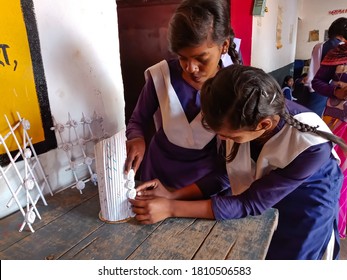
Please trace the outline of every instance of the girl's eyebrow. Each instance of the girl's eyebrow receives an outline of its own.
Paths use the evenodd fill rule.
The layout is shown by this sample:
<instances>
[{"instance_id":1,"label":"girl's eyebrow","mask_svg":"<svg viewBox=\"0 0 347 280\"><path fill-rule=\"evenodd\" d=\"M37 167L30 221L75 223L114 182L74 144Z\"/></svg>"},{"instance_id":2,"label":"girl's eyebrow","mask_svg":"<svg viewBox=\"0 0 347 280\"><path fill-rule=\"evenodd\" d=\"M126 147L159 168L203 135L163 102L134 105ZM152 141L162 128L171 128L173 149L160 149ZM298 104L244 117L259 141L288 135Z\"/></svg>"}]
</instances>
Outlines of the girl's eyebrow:
<instances>
[{"instance_id":1,"label":"girl's eyebrow","mask_svg":"<svg viewBox=\"0 0 347 280\"><path fill-rule=\"evenodd\" d=\"M197 58L202 57L208 54L209 53L205 51L200 54L192 56L193 58ZM182 55L178 52L177 51L177 55L184 58L186 57Z\"/></svg>"}]
</instances>

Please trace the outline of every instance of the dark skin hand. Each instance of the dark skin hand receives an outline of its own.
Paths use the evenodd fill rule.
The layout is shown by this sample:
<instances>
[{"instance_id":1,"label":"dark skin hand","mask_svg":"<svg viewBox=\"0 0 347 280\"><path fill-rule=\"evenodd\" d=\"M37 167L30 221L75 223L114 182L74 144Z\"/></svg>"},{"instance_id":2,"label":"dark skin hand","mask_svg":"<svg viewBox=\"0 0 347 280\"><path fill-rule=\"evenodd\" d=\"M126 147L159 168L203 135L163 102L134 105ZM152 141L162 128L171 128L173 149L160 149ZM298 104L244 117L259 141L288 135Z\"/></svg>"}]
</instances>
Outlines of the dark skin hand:
<instances>
[{"instance_id":1,"label":"dark skin hand","mask_svg":"<svg viewBox=\"0 0 347 280\"><path fill-rule=\"evenodd\" d=\"M164 187L159 180L153 180L144 183L137 187L137 194L136 199L128 199L132 205L133 212L137 215L135 217L141 224L152 224L170 217L189 217L208 218L213 219L214 217L211 204L211 200L193 200L196 199L202 199L202 194L199 188L194 184L190 185L178 190L171 191ZM189 200L183 200L185 199L191 199Z\"/></svg>"},{"instance_id":2,"label":"dark skin hand","mask_svg":"<svg viewBox=\"0 0 347 280\"><path fill-rule=\"evenodd\" d=\"M133 169L135 173L136 173L143 159L146 147L145 141L144 139L139 137L140 138L136 138L129 140L126 142L127 156L125 164L125 171L126 175L128 173L130 169Z\"/></svg>"}]
</instances>

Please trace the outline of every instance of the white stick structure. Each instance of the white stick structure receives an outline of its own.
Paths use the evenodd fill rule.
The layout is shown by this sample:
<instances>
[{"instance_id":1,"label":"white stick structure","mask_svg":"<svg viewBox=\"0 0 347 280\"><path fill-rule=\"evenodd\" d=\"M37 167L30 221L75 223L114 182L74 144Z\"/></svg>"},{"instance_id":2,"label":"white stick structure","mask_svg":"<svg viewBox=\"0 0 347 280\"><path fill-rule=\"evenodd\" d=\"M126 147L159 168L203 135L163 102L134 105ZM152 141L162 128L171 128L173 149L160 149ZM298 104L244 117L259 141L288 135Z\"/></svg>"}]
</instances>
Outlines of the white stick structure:
<instances>
[{"instance_id":1,"label":"white stick structure","mask_svg":"<svg viewBox=\"0 0 347 280\"><path fill-rule=\"evenodd\" d=\"M133 169L126 176L124 172L124 168L126 157L126 142L125 129L112 136L99 142L95 146L95 152L96 168L98 180L98 185L101 210L99 215L101 219L107 222L121 222L133 216L133 213L128 198L134 198L136 194Z\"/></svg>"},{"instance_id":2,"label":"white stick structure","mask_svg":"<svg viewBox=\"0 0 347 280\"><path fill-rule=\"evenodd\" d=\"M13 127L6 115L4 116L8 126L9 132L4 137L0 134L0 144L6 152L10 163L4 168L0 167L0 179L3 179L6 183L12 195L12 196L6 206L11 207L12 203L16 202L18 207L24 218L24 220L19 230L21 232L27 224L32 233L34 230L32 226L36 218L41 219L36 204L40 198L45 206L47 203L43 194L43 189L47 187L52 196L53 194L51 188L36 153L29 135L30 123L28 120L21 118L20 114L17 111L17 115L19 120ZM7 145L6 140L11 143L12 142L16 143L18 150L14 156ZM26 198L26 205L25 210L17 197L23 192L25 192ZM17 176L10 181L6 173L12 168ZM17 160L24 160L24 172L18 169L16 164ZM16 132L20 135L20 138L17 137ZM36 190L36 194L32 193Z\"/></svg>"},{"instance_id":3,"label":"white stick structure","mask_svg":"<svg viewBox=\"0 0 347 280\"><path fill-rule=\"evenodd\" d=\"M65 171L71 171L75 182L68 187L76 188L81 194L86 185L86 183L90 181L95 185L97 185L97 174L92 169L92 165L95 159L93 155L88 155L86 151L88 143L94 143L107 135L103 128L102 120L104 120L94 112L93 118L86 117L82 112L82 117L80 121L72 119L70 113L68 113L68 120L65 124L56 122L55 117L53 120L54 126L50 129L55 131L57 136L60 140L60 144L58 144L58 148L62 149L65 153L69 161L69 166ZM93 122L97 122L96 126L101 130L102 136L98 135L91 129L91 125ZM86 169L89 173L88 177L83 176L83 178L77 174L78 169Z\"/></svg>"}]
</instances>

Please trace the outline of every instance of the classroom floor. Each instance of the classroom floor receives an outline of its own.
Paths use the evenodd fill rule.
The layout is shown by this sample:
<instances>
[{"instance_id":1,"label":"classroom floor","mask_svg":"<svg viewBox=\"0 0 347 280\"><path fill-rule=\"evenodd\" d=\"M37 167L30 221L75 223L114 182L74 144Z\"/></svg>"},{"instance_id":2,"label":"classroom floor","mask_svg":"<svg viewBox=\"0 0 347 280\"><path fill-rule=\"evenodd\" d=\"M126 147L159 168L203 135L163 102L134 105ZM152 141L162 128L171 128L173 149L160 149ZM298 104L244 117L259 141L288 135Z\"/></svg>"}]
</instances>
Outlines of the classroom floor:
<instances>
[{"instance_id":1,"label":"classroom floor","mask_svg":"<svg viewBox=\"0 0 347 280\"><path fill-rule=\"evenodd\" d=\"M340 256L340 260L347 260L347 238L343 239L341 239L340 242L341 247Z\"/></svg>"}]
</instances>

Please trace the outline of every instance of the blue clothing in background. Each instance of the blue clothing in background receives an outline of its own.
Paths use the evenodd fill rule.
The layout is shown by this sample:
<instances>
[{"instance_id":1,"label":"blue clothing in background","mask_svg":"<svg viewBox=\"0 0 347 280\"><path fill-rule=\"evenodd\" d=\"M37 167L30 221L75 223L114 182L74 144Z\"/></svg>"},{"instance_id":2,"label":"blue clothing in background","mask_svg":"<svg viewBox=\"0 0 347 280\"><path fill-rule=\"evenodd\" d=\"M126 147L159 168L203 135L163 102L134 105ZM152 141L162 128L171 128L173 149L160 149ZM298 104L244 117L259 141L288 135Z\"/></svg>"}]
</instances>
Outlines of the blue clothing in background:
<instances>
[{"instance_id":1,"label":"blue clothing in background","mask_svg":"<svg viewBox=\"0 0 347 280\"><path fill-rule=\"evenodd\" d=\"M289 87L285 87L281 89L283 90L282 91L286 99L291 100L293 100L292 91L293 90Z\"/></svg>"}]
</instances>

